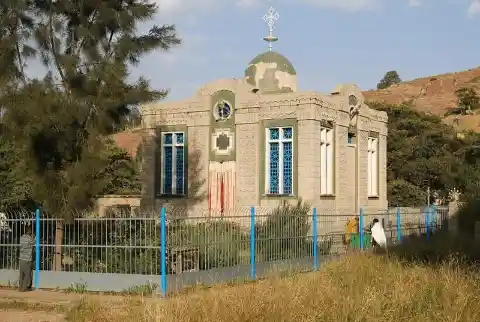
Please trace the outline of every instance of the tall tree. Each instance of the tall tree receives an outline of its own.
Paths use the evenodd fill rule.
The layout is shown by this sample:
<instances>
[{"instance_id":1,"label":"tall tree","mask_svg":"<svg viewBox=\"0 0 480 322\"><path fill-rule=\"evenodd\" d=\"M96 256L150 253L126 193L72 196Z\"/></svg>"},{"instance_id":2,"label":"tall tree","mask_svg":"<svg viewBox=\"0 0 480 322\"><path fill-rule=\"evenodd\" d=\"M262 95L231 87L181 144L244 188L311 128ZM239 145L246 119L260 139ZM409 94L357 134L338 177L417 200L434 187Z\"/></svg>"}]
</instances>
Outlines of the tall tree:
<instances>
[{"instance_id":1,"label":"tall tree","mask_svg":"<svg viewBox=\"0 0 480 322\"><path fill-rule=\"evenodd\" d=\"M12 86L26 82L25 73L26 61L35 55L35 49L26 42L31 38L34 28L34 16L30 0L2 0L0 3L0 89L7 85Z\"/></svg>"},{"instance_id":2,"label":"tall tree","mask_svg":"<svg viewBox=\"0 0 480 322\"><path fill-rule=\"evenodd\" d=\"M130 78L130 69L138 64L142 56L157 50L167 50L180 43L173 25L153 26L145 35L138 31L139 24L152 19L157 10L154 0L19 0L19 5L13 0L6 0L7 9L0 13L0 31L13 35L3 40L8 63L0 71L0 76L6 77L9 81L3 82L0 105L5 111L3 118L8 133L31 173L31 195L48 214L70 220L75 213L72 209L80 210L89 208L95 195L109 189L108 184L104 178L115 165L102 152L105 148L105 136L113 132L125 123L132 106L164 98L169 90L151 90L147 80L142 77L132 82ZM44 79L28 80L23 69L25 61L20 61L20 57L27 57L35 52L49 72ZM61 253L63 221L57 221L57 254ZM54 269L61 269L61 257L55 256ZM21 13L32 13L33 19L23 21ZM36 45L24 55L20 55L30 42ZM22 33L15 21L20 21L28 32ZM28 42L30 34L35 41Z\"/></svg>"},{"instance_id":3,"label":"tall tree","mask_svg":"<svg viewBox=\"0 0 480 322\"><path fill-rule=\"evenodd\" d=\"M416 111L411 107L406 105L401 106L368 103L373 108L388 112L388 143L387 160L388 200L392 205L419 204L424 204L426 200L426 192L428 187L441 197L446 197L453 187L468 195L474 193L478 188L477 182L480 182L480 171L478 154L480 156L480 135L476 133L466 133L465 138L461 140L458 139L454 128L442 122L441 118Z\"/></svg>"},{"instance_id":4,"label":"tall tree","mask_svg":"<svg viewBox=\"0 0 480 322\"><path fill-rule=\"evenodd\" d=\"M129 81L131 67L138 64L142 56L156 50L167 50L180 43L173 25L154 26L145 34L140 34L137 29L139 24L152 18L158 9L154 2L145 0L108 0L104 1L86 0L82 1L62 0L36 0L28 4L28 9L36 14L33 32L39 57L49 72L45 79L28 82L20 88L10 88L3 97L3 104L7 109L5 115L10 132L34 171L33 186L33 197L40 202L45 209L55 215L68 216L73 207L83 209L89 206L93 196L104 189L99 181L91 182L97 173L101 173L109 163L99 155L105 142L103 136L112 132L126 122L132 106L166 97L168 90L151 90L148 81L142 77L133 82ZM24 46L21 39L17 39L17 44Z\"/></svg>"},{"instance_id":5,"label":"tall tree","mask_svg":"<svg viewBox=\"0 0 480 322\"><path fill-rule=\"evenodd\" d=\"M380 81L377 85L377 89L385 89L395 84L397 84L401 82L401 80L399 74L395 71L388 71Z\"/></svg>"},{"instance_id":6,"label":"tall tree","mask_svg":"<svg viewBox=\"0 0 480 322\"><path fill-rule=\"evenodd\" d=\"M31 181L28 172L28 168L20 153L13 142L7 137L3 135L2 127L0 123L0 182L2 183L0 186L0 210L9 212L21 208L33 208L34 204L33 200L31 198Z\"/></svg>"}]
</instances>

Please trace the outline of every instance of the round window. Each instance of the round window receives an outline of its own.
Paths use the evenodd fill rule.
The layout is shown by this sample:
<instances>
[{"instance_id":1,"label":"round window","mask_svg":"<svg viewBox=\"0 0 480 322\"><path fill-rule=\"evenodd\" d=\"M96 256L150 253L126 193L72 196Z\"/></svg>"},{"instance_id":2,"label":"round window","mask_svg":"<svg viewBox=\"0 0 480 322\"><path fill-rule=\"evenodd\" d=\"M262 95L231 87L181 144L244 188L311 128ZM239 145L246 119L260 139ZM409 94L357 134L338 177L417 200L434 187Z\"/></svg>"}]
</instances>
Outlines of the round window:
<instances>
[{"instance_id":1,"label":"round window","mask_svg":"<svg viewBox=\"0 0 480 322\"><path fill-rule=\"evenodd\" d=\"M217 102L214 109L214 115L217 120L226 120L230 118L232 113L232 109L230 103L224 100L220 100L222 101Z\"/></svg>"}]
</instances>

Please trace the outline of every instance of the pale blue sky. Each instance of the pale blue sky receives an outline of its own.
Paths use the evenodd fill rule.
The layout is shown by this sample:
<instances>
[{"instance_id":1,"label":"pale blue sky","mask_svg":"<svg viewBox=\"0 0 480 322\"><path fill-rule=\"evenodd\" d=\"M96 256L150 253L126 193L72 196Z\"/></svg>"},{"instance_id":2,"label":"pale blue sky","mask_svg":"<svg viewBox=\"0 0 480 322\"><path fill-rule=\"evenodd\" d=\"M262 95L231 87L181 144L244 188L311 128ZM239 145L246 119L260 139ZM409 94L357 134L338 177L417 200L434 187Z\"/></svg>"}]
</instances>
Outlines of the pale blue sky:
<instances>
[{"instance_id":1,"label":"pale blue sky","mask_svg":"<svg viewBox=\"0 0 480 322\"><path fill-rule=\"evenodd\" d=\"M424 76L467 69L480 65L480 13L479 0L247 0L157 0L160 11L156 23L175 23L184 43L167 54L157 53L146 58L134 72L135 76L142 75L150 79L153 88L171 88L169 100L189 97L204 83L221 78L236 78L243 77L244 70L252 57L268 48L262 37L267 35L267 26L261 18L271 4L279 13L280 18L275 27L275 34L280 40L274 44L274 50L284 54L295 66L299 79L299 89L329 91L338 83L356 83L363 89L373 88L386 71L394 69L406 80Z\"/></svg>"},{"instance_id":2,"label":"pale blue sky","mask_svg":"<svg viewBox=\"0 0 480 322\"><path fill-rule=\"evenodd\" d=\"M296 69L299 81L299 90L313 90L329 92L339 83L356 83L364 90L373 89L387 70L397 70L403 80L468 69L480 66L480 0L153 0L159 5L159 13L153 22L159 24L174 23L184 43L168 52L157 52L143 58L139 66L131 72L135 78L141 75L149 79L153 88L171 88L167 101L191 97L202 84L221 78L242 78L249 61L258 54L269 49L262 38L268 34L268 28L262 17L271 5L281 14L273 32L280 40L274 44L274 49L287 57ZM45 69L38 63L30 62L29 69L32 76L44 75ZM140 28L146 31L149 24Z\"/></svg>"}]
</instances>

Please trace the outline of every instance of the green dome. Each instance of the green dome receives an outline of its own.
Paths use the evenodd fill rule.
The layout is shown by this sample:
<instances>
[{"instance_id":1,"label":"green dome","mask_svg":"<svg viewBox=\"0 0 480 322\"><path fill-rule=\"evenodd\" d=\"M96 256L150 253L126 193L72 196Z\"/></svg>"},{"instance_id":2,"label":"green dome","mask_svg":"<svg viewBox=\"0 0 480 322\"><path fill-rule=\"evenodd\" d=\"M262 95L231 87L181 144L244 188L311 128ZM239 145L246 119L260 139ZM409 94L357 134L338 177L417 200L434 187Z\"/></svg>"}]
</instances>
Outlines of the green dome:
<instances>
[{"instance_id":1,"label":"green dome","mask_svg":"<svg viewBox=\"0 0 480 322\"><path fill-rule=\"evenodd\" d=\"M245 78L248 83L258 89L260 93L286 93L296 91L297 79L296 72L290 61L282 55L276 52L270 51L258 55L250 61L249 65L245 71Z\"/></svg>"}]
</instances>

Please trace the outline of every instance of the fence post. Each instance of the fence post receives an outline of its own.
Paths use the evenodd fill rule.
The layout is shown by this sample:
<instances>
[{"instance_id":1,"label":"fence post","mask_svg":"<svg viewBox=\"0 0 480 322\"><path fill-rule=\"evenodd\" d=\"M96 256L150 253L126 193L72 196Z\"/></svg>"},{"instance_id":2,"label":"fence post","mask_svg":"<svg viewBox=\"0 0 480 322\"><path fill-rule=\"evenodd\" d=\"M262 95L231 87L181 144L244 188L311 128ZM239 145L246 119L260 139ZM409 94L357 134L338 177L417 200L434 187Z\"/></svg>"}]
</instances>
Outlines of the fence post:
<instances>
[{"instance_id":1,"label":"fence post","mask_svg":"<svg viewBox=\"0 0 480 322\"><path fill-rule=\"evenodd\" d=\"M432 222L434 223L434 227L433 232L437 231L438 227L437 218L437 207L438 206L434 205L432 207L433 212L432 210Z\"/></svg>"},{"instance_id":2,"label":"fence post","mask_svg":"<svg viewBox=\"0 0 480 322\"><path fill-rule=\"evenodd\" d=\"M427 241L430 241L430 230L431 226L430 213L430 207L428 206L426 210L426 227Z\"/></svg>"},{"instance_id":3,"label":"fence post","mask_svg":"<svg viewBox=\"0 0 480 322\"><path fill-rule=\"evenodd\" d=\"M397 240L400 244L401 240L401 215L400 208L398 205L396 208L396 217L397 235Z\"/></svg>"},{"instance_id":4,"label":"fence post","mask_svg":"<svg viewBox=\"0 0 480 322\"><path fill-rule=\"evenodd\" d=\"M161 228L161 283L161 292L163 297L166 297L167 293L167 281L166 274L167 276L166 267L166 215L166 211L164 207L162 207L161 210L160 222Z\"/></svg>"},{"instance_id":5,"label":"fence post","mask_svg":"<svg viewBox=\"0 0 480 322\"><path fill-rule=\"evenodd\" d=\"M40 208L37 208L35 214L35 267L35 289L39 290L39 282L40 260Z\"/></svg>"},{"instance_id":6,"label":"fence post","mask_svg":"<svg viewBox=\"0 0 480 322\"><path fill-rule=\"evenodd\" d=\"M251 207L250 212L250 220L251 218L250 226L251 224L250 235L250 274L251 280L255 280L256 274L256 265L255 254L256 250L255 231L255 207Z\"/></svg>"},{"instance_id":7,"label":"fence post","mask_svg":"<svg viewBox=\"0 0 480 322\"><path fill-rule=\"evenodd\" d=\"M314 271L317 271L318 269L318 260L317 255L318 257L317 250L317 211L316 207L314 208L313 209L313 216L312 220L313 220L312 226L313 232L313 249Z\"/></svg>"},{"instance_id":8,"label":"fence post","mask_svg":"<svg viewBox=\"0 0 480 322\"><path fill-rule=\"evenodd\" d=\"M360 240L360 249L364 250L364 228L363 230L364 224L364 212L363 208L360 208L359 224Z\"/></svg>"}]
</instances>

